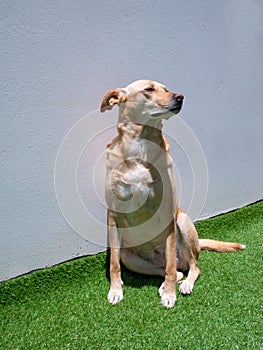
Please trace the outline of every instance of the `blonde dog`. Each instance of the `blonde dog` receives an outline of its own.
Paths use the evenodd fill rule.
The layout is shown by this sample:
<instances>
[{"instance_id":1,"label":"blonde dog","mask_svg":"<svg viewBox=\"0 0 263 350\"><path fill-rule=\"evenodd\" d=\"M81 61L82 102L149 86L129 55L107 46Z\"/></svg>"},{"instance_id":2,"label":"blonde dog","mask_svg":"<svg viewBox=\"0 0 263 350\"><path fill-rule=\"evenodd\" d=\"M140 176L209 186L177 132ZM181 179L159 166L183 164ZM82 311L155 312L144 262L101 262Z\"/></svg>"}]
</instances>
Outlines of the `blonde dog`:
<instances>
[{"instance_id":1,"label":"blonde dog","mask_svg":"<svg viewBox=\"0 0 263 350\"><path fill-rule=\"evenodd\" d=\"M123 283L121 277L120 260L129 270L143 274L164 276L164 281L159 290L163 307L172 308L176 301L176 282L180 283L179 291L182 295L190 294L199 275L198 258L200 250L209 250L221 252L231 252L246 248L242 244L203 239L198 239L198 235L194 225L190 218L178 208L175 181L172 169L172 160L169 151L169 145L162 133L162 120L167 119L180 112L183 104L184 96L180 94L169 92L164 85L150 80L140 80L134 82L126 87L109 91L103 98L101 105L101 112L112 109L114 105L119 105L118 135L107 147L107 168L105 194L108 207L108 232L110 248L110 289L108 295L108 303L115 304L123 300ZM183 272L188 272L186 279L182 280Z\"/></svg>"}]
</instances>

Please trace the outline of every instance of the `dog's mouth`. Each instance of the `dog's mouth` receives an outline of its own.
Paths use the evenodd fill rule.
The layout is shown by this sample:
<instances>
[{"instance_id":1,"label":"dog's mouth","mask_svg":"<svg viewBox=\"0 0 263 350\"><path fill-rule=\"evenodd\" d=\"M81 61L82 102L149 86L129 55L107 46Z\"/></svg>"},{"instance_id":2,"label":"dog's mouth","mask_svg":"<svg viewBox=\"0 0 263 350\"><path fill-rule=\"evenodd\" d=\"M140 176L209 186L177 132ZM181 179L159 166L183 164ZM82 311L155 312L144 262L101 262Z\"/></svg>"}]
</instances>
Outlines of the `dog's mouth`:
<instances>
[{"instance_id":1,"label":"dog's mouth","mask_svg":"<svg viewBox=\"0 0 263 350\"><path fill-rule=\"evenodd\" d=\"M170 112L174 113L175 114L179 113L180 112L182 107L182 103L181 102L180 106L172 108L171 110L170 108Z\"/></svg>"},{"instance_id":2,"label":"dog's mouth","mask_svg":"<svg viewBox=\"0 0 263 350\"><path fill-rule=\"evenodd\" d=\"M182 103L177 103L176 106L162 106L164 107L164 111L163 112L159 112L153 113L150 115L154 118L166 118L167 115L172 113L173 114L177 114L181 111L182 105L184 103L180 102Z\"/></svg>"}]
</instances>

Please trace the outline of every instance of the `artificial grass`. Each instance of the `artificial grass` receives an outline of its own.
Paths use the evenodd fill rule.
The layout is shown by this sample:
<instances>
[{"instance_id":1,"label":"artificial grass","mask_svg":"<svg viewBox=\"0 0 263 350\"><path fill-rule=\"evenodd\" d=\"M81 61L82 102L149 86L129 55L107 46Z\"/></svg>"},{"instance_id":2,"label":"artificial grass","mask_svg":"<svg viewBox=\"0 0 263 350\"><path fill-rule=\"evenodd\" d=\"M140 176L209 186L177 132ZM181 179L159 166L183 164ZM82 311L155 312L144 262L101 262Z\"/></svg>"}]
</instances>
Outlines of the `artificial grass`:
<instances>
[{"instance_id":1,"label":"artificial grass","mask_svg":"<svg viewBox=\"0 0 263 350\"><path fill-rule=\"evenodd\" d=\"M222 253L202 252L199 263L202 273L191 296L184 297L179 294L175 308L167 310L161 306L158 289L162 281L159 277L147 277L132 273L123 268L124 292L124 300L114 307L108 303L106 298L109 286L108 273L108 257L107 253L86 257L20 277L0 284L1 323L0 334L1 339L0 348L5 349L150 349L263 349L261 308L262 262L263 201L231 213L196 223L200 237L242 242L247 246L246 250L236 253Z\"/></svg>"}]
</instances>

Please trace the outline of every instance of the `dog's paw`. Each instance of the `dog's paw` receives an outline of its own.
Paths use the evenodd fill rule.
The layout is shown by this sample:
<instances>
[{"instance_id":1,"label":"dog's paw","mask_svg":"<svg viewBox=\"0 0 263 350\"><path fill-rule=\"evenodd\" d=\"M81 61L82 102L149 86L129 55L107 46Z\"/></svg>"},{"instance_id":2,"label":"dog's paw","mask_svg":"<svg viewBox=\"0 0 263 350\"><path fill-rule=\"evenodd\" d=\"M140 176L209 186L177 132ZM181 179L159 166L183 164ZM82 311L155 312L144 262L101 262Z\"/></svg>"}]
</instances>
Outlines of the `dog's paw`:
<instances>
[{"instance_id":1,"label":"dog's paw","mask_svg":"<svg viewBox=\"0 0 263 350\"><path fill-rule=\"evenodd\" d=\"M169 294L167 293L163 293L162 297L161 298L161 302L163 306L167 308L171 308L174 307L176 300L176 294L174 293Z\"/></svg>"},{"instance_id":2,"label":"dog's paw","mask_svg":"<svg viewBox=\"0 0 263 350\"><path fill-rule=\"evenodd\" d=\"M173 293L166 293L165 290L165 282L163 282L159 289L159 294L161 298L161 302L163 306L167 308L171 308L174 307L176 300L176 296L175 292Z\"/></svg>"},{"instance_id":3,"label":"dog's paw","mask_svg":"<svg viewBox=\"0 0 263 350\"><path fill-rule=\"evenodd\" d=\"M182 281L179 288L180 293L184 295L188 295L191 294L194 287L194 283L191 282L186 279L187 280Z\"/></svg>"},{"instance_id":4,"label":"dog's paw","mask_svg":"<svg viewBox=\"0 0 263 350\"><path fill-rule=\"evenodd\" d=\"M120 302L123 298L123 291L122 289L118 290L110 289L109 293L108 294L108 302L113 305L114 305Z\"/></svg>"}]
</instances>

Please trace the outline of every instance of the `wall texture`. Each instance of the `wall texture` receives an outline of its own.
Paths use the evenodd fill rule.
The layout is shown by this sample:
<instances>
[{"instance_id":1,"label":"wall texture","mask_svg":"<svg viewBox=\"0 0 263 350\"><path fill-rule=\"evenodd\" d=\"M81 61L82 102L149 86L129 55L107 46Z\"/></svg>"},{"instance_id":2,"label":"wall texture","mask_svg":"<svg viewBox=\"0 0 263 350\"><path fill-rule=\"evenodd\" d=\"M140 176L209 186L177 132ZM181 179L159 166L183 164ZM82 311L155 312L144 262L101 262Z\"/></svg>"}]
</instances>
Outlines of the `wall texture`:
<instances>
[{"instance_id":1,"label":"wall texture","mask_svg":"<svg viewBox=\"0 0 263 350\"><path fill-rule=\"evenodd\" d=\"M165 83L170 89L185 93L185 104L181 113L182 120L176 118L167 122L164 127L172 145L181 206L193 213L194 219L210 216L236 208L263 198L263 179L262 102L263 80L262 68L263 46L263 4L261 0L183 1L107 1L103 0L77 1L12 1L0 2L0 29L1 51L0 59L1 89L1 160L1 211L0 280L6 279L78 256L95 253L104 249L105 209L103 201L103 186L104 146L114 133L117 111L103 114L96 112L103 94L110 89L123 86L136 79L149 78ZM86 209L80 213L74 206L77 193ZM77 180L77 189L69 191L67 183ZM194 195L195 209L191 207Z\"/></svg>"}]
</instances>

